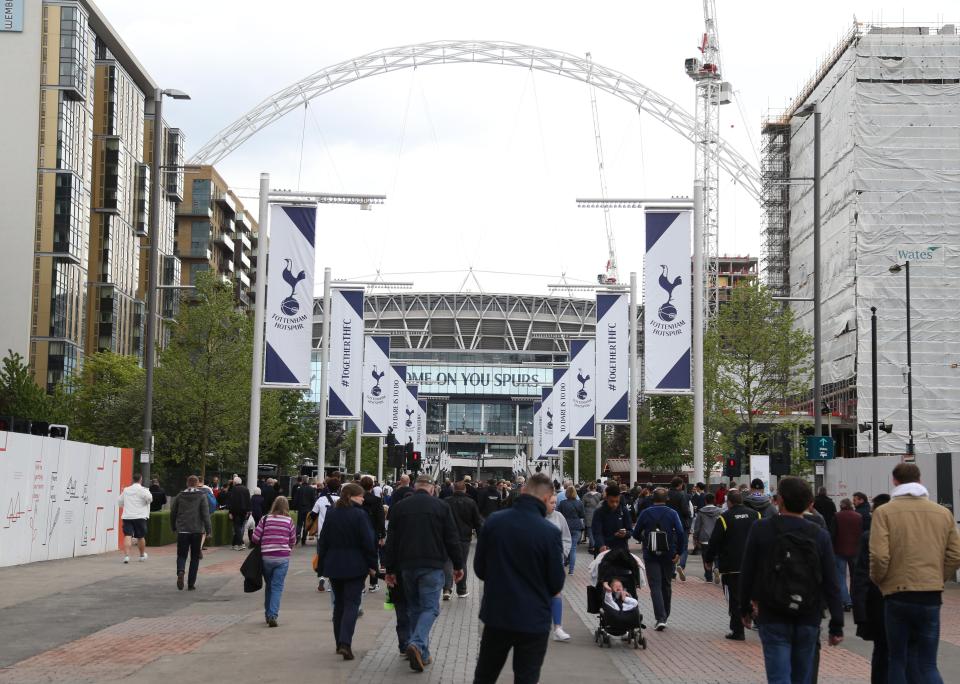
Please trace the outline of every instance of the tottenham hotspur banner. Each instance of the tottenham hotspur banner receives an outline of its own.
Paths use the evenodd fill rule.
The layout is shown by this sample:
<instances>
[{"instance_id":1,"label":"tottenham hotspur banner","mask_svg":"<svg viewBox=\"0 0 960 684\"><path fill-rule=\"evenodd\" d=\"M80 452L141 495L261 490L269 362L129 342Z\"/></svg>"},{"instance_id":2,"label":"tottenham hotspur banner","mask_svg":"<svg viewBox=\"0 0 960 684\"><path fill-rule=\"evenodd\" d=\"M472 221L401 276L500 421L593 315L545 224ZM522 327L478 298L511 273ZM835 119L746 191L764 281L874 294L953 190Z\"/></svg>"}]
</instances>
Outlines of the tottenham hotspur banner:
<instances>
[{"instance_id":1,"label":"tottenham hotspur banner","mask_svg":"<svg viewBox=\"0 0 960 684\"><path fill-rule=\"evenodd\" d=\"M391 378L389 357L390 347L390 336L366 336L364 356L363 411L363 436L386 436L387 427L391 425L391 411L392 403L390 382Z\"/></svg>"},{"instance_id":2,"label":"tottenham hotspur banner","mask_svg":"<svg viewBox=\"0 0 960 684\"><path fill-rule=\"evenodd\" d=\"M625 423L629 421L628 408L629 380L629 295L625 293L598 293L596 301L597 314L596 335L596 413L597 423Z\"/></svg>"},{"instance_id":3,"label":"tottenham hotspur banner","mask_svg":"<svg viewBox=\"0 0 960 684\"><path fill-rule=\"evenodd\" d=\"M362 409L364 322L363 316L364 304L364 291L356 289L333 289L331 295L330 332L330 363L328 376L329 392L328 418L347 420L360 420Z\"/></svg>"},{"instance_id":4,"label":"tottenham hotspur banner","mask_svg":"<svg viewBox=\"0 0 960 684\"><path fill-rule=\"evenodd\" d=\"M646 215L646 249L644 263L645 290L644 329L645 394L669 394L690 392L691 386L691 321L692 309L690 232L692 211L647 210Z\"/></svg>"},{"instance_id":5,"label":"tottenham hotspur banner","mask_svg":"<svg viewBox=\"0 0 960 684\"><path fill-rule=\"evenodd\" d=\"M272 205L270 213L270 233L268 263L268 276L265 309L265 354L263 385L310 388L311 375L312 323L314 286L314 246L316 207Z\"/></svg>"}]
</instances>

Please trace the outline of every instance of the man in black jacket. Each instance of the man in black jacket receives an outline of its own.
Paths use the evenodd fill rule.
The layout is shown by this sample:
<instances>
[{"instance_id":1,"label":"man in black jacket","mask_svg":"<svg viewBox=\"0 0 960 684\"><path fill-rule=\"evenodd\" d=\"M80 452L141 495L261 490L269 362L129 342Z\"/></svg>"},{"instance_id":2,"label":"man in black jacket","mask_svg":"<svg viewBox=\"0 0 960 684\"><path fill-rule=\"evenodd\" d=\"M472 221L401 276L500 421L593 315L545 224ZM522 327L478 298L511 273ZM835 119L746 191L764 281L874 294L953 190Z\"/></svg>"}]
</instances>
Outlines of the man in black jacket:
<instances>
[{"instance_id":1,"label":"man in black jacket","mask_svg":"<svg viewBox=\"0 0 960 684\"><path fill-rule=\"evenodd\" d=\"M633 522L629 509L621 504L620 488L615 482L607 485L605 492L605 500L594 513L592 528L595 542L599 547L597 553L610 549L620 548L627 549L628 545L630 532L633 528Z\"/></svg>"},{"instance_id":2,"label":"man in black jacket","mask_svg":"<svg viewBox=\"0 0 960 684\"><path fill-rule=\"evenodd\" d=\"M378 555L386 537L385 524L385 517L382 500L373 493L374 481L371 476L362 476L360 484L364 491L364 499L362 507L368 513L377 544ZM370 591L375 593L379 588L378 579L376 573L370 577Z\"/></svg>"},{"instance_id":3,"label":"man in black jacket","mask_svg":"<svg viewBox=\"0 0 960 684\"><path fill-rule=\"evenodd\" d=\"M311 483L301 483L294 494L293 501L293 507L297 512L297 536L300 541L301 546L305 546L309 528L307 521L307 517L315 505L318 493L317 489Z\"/></svg>"},{"instance_id":4,"label":"man in black jacket","mask_svg":"<svg viewBox=\"0 0 960 684\"><path fill-rule=\"evenodd\" d=\"M727 597L731 631L725 637L730 640L741 641L745 640L744 629L739 610L740 606L739 586L741 565L747 538L751 528L761 517L759 513L742 505L742 494L736 490L731 490L726 497L728 509L722 513L715 526L703 556L704 563L717 563L715 577L720 577Z\"/></svg>"},{"instance_id":5,"label":"man in black jacket","mask_svg":"<svg viewBox=\"0 0 960 684\"><path fill-rule=\"evenodd\" d=\"M181 591L184 587L184 577L188 553L190 560L187 580L189 590L194 590L200 561L202 540L204 535L212 535L210 512L206 494L203 490L198 489L199 480L197 476L192 475L187 478L187 488L172 500L169 520L172 530L177 536L177 588Z\"/></svg>"},{"instance_id":6,"label":"man in black jacket","mask_svg":"<svg viewBox=\"0 0 960 684\"><path fill-rule=\"evenodd\" d=\"M389 513L389 531L383 551L383 558L388 586L396 586L396 574L400 572L406 599L411 632L406 651L411 668L416 671L423 671L425 665L430 663L429 638L431 628L439 613L440 594L444 583L444 564L449 556L453 562L455 582L463 576L463 567L459 537L451 509L443 501L433 496L433 484L430 476L422 475L417 478L415 492L392 506Z\"/></svg>"},{"instance_id":7,"label":"man in black jacket","mask_svg":"<svg viewBox=\"0 0 960 684\"><path fill-rule=\"evenodd\" d=\"M667 506L674 509L679 515L685 534L681 544L680 558L676 567L676 573L682 581L686 581L685 572L689 544L688 539L692 524L692 513L689 496L685 490L685 483L681 477L674 477L671 482L668 497Z\"/></svg>"},{"instance_id":8,"label":"man in black jacket","mask_svg":"<svg viewBox=\"0 0 960 684\"><path fill-rule=\"evenodd\" d=\"M493 480L490 480L482 489L478 490L476 502L479 508L479 512L485 519L498 510L500 506L500 494Z\"/></svg>"},{"instance_id":9,"label":"man in black jacket","mask_svg":"<svg viewBox=\"0 0 960 684\"><path fill-rule=\"evenodd\" d=\"M233 530L232 550L241 550L245 548L243 540L243 532L247 518L251 513L250 494L248 488L243 485L240 477L236 476L233 480L233 485L230 489L227 504L229 516L232 522Z\"/></svg>"},{"instance_id":10,"label":"man in black jacket","mask_svg":"<svg viewBox=\"0 0 960 684\"><path fill-rule=\"evenodd\" d=\"M444 500L451 509L457 526L461 547L464 572L462 578L456 583L457 597L462 598L469 596L466 570L472 536L475 530L478 536L483 524L483 518L477 505L466 493L465 483L457 481L454 485L454 492L452 496ZM450 588L445 586L444 590L445 596Z\"/></svg>"},{"instance_id":11,"label":"man in black jacket","mask_svg":"<svg viewBox=\"0 0 960 684\"><path fill-rule=\"evenodd\" d=\"M560 530L545 519L547 503L553 495L553 484L545 474L537 473L530 477L512 506L490 516L479 533L473 571L485 584L479 617L484 624L473 684L495 684L511 648L513 652L514 682L521 684L532 684L538 682L552 627L551 600L562 591L565 577Z\"/></svg>"}]
</instances>

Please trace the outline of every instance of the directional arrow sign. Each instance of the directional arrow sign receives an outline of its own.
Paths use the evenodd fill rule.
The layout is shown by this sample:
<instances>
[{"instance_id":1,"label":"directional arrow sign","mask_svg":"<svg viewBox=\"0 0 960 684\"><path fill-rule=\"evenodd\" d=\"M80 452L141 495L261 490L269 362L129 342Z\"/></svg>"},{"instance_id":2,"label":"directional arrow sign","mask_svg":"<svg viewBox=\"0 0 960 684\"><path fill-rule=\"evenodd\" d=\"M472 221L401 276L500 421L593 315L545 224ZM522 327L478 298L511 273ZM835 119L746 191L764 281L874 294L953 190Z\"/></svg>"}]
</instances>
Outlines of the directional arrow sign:
<instances>
[{"instance_id":1,"label":"directional arrow sign","mask_svg":"<svg viewBox=\"0 0 960 684\"><path fill-rule=\"evenodd\" d=\"M835 455L834 445L834 441L832 437L824 436L807 436L807 456L808 460L819 461L834 459Z\"/></svg>"}]
</instances>

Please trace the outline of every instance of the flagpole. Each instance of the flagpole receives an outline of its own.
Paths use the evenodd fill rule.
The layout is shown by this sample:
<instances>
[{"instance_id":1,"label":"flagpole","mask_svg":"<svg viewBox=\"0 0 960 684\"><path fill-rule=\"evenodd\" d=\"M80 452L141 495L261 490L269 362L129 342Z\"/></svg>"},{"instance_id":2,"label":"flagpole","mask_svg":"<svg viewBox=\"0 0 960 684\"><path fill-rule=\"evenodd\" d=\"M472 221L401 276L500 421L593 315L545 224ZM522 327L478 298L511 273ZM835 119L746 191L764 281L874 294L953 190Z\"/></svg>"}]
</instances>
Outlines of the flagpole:
<instances>
[{"instance_id":1,"label":"flagpole","mask_svg":"<svg viewBox=\"0 0 960 684\"><path fill-rule=\"evenodd\" d=\"M253 353L251 375L251 391L248 439L247 485L252 489L257 480L260 421L261 390L263 355L268 246L269 238L269 203L270 177L269 173L261 173L260 178L256 275L254 318Z\"/></svg>"},{"instance_id":2,"label":"flagpole","mask_svg":"<svg viewBox=\"0 0 960 684\"><path fill-rule=\"evenodd\" d=\"M323 316L322 327L319 412L318 439L318 476L322 478L326 477L326 456L325 452L326 444L327 392L327 370L329 363L329 349L331 298L331 269L327 266L324 270Z\"/></svg>"},{"instance_id":3,"label":"flagpole","mask_svg":"<svg viewBox=\"0 0 960 684\"><path fill-rule=\"evenodd\" d=\"M638 435L638 420L637 401L639 381L638 374L638 337L637 314L638 310L637 293L637 272L630 272L630 298L629 307L630 329L629 362L629 398L628 402L630 430L629 461L629 481L628 486L633 486L637 479L638 463L637 443Z\"/></svg>"}]
</instances>

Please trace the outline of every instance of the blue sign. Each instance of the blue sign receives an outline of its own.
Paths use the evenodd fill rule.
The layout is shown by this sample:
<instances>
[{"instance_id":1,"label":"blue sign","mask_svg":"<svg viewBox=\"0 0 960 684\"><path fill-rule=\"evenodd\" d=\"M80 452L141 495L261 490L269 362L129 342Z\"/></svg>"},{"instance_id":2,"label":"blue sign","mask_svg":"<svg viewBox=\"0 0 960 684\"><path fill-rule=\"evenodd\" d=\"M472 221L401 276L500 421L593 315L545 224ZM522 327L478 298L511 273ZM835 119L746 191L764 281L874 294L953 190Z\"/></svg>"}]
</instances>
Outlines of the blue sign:
<instances>
[{"instance_id":1,"label":"blue sign","mask_svg":"<svg viewBox=\"0 0 960 684\"><path fill-rule=\"evenodd\" d=\"M834 459L835 455L835 444L832 437L811 435L806 437L807 453L808 460L819 461Z\"/></svg>"},{"instance_id":2,"label":"blue sign","mask_svg":"<svg viewBox=\"0 0 960 684\"><path fill-rule=\"evenodd\" d=\"M3 0L0 3L0 31L7 32L23 32L24 7L23 0Z\"/></svg>"}]
</instances>

